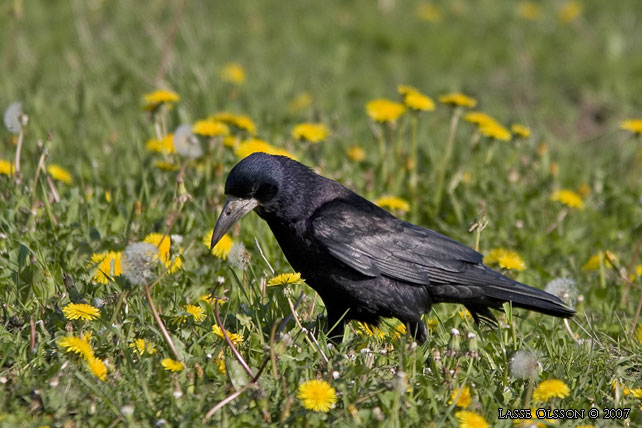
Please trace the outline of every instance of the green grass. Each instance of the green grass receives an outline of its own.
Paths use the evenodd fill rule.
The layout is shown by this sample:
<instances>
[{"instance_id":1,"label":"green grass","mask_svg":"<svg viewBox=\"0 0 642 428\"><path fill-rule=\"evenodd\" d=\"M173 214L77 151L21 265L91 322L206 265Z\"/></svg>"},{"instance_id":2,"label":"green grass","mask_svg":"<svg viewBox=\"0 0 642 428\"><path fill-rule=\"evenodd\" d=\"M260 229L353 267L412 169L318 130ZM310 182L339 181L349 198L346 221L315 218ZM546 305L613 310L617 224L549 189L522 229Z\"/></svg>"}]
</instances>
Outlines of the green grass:
<instances>
[{"instance_id":1,"label":"green grass","mask_svg":"<svg viewBox=\"0 0 642 428\"><path fill-rule=\"evenodd\" d=\"M511 427L511 421L497 419L498 409L531 408L530 382L514 378L508 366L515 350L534 351L541 367L538 379L560 378L570 387L570 396L541 405L546 408L633 408L628 421L562 421L556 426L642 424L639 399L613 393L611 382L616 379L630 388L642 388L642 343L630 334L642 283L639 275L629 287L623 278L629 265L642 264L635 245L642 234L642 141L617 128L622 120L642 116L642 25L637 0L584 1L581 16L569 23L558 22L559 1L543 0L538 21L520 19L515 1L434 2L443 12L439 23L418 20L415 2L398 2L387 12L371 1L287 2L186 2L160 84L156 80L178 3L109 1L26 2L14 0L0 4L0 109L21 100L30 119L24 131L21 182L0 174L0 427L160 426L163 419L168 426L457 426L456 407L448 402L454 389L466 385L473 395L469 409L483 415L492 426ZM265 223L253 214L244 218L232 237L246 246L251 261L245 271L209 254L201 239L212 228L224 199L224 176L238 160L232 150L215 145L203 158L187 163L183 188L176 184L177 174L153 167L164 156L144 150L146 140L155 137L154 122L141 109L143 95L161 86L176 90L182 98L166 116L169 131L222 110L247 114L257 123L259 137L295 153L301 161L373 200L388 193L409 200L412 211L399 216L474 246L476 235L467 231L482 212L489 223L479 238L482 253L500 246L519 252L528 269L507 274L542 289L554 277L572 278L583 301L570 325L576 342L560 320L516 310L495 330L479 327L459 315L462 306L438 305L425 317L439 320L425 345L415 348L408 337L379 339L358 335L354 323L341 346L333 347L317 332L320 350L292 319L285 324L286 342L271 341L271 331L292 312L289 304L305 293L297 311L303 327L314 330L324 305L308 286L260 288L275 273L292 271ZM433 204L453 110L443 105L418 117L418 189L410 190L405 165L410 148L410 114L400 118L385 158L390 177L380 176L382 157L364 106L367 101L381 97L397 99L397 84L412 84L435 99L449 91L463 91L479 100L478 108L507 126L518 121L529 126L534 134L524 141L494 142L483 138L473 147L474 126L460 120L439 209ZM182 251L183 268L175 274L163 273L151 293L186 365L175 374L162 369L161 360L172 356L155 323L142 289L119 277L105 285L93 281L92 253L121 250L151 233L164 233L181 206L172 230L174 255ZM206 412L249 381L227 345L210 330L216 323L213 306L196 300L207 291L229 299L220 308L224 327L246 338L237 348L255 373L268 357L267 367L255 383L203 423ZM296 396L300 382L324 378L337 390L337 406L325 414L307 411ZM79 357L55 344L64 335L90 333L95 356L107 362L108 378L101 382ZM302 121L322 121L331 129L331 137L313 148L291 139L291 127ZM73 184L55 183L61 199L56 201L44 175L34 178L44 146L47 164L59 164L73 175ZM578 189L585 184L590 188L583 210L572 209L559 221L563 206L549 198L559 188ZM61 309L73 300L100 306L101 318L93 321L66 320ZM617 269L582 270L591 255L607 249L618 256ZM219 71L227 62L240 62L248 77L239 88L220 80ZM207 313L204 322L176 323L187 303L199 304ZM0 159L13 160L15 135L0 129ZM158 353L140 357L128 346L135 337L155 342ZM314 97L311 107L291 113L288 102L306 90ZM354 144L365 148L368 157L360 164L348 160L346 150ZM220 373L215 358L223 351L229 372ZM450 335L454 327L462 333L458 344ZM549 149L543 156L537 150L544 141ZM479 344L469 342L467 334L476 333ZM402 157L394 155L397 142L402 146ZM119 296L127 296L116 313Z\"/></svg>"}]
</instances>

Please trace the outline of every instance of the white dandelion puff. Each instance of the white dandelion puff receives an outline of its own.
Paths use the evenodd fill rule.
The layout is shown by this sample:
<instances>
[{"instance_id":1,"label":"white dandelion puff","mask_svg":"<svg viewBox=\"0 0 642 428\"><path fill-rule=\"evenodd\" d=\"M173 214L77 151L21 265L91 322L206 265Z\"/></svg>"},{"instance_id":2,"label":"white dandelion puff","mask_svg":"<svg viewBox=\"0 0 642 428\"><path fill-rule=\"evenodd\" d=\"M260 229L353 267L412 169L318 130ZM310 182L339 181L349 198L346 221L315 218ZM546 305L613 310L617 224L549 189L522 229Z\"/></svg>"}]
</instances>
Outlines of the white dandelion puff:
<instances>
[{"instance_id":1,"label":"white dandelion puff","mask_svg":"<svg viewBox=\"0 0 642 428\"><path fill-rule=\"evenodd\" d=\"M572 307L574 307L577 297L577 292L576 283L572 279L566 278L556 278L549 282L545 287L545 291L558 297L566 304Z\"/></svg>"},{"instance_id":2,"label":"white dandelion puff","mask_svg":"<svg viewBox=\"0 0 642 428\"><path fill-rule=\"evenodd\" d=\"M122 266L123 274L129 282L135 285L141 285L148 284L150 280L154 277L154 271L159 260L158 253L158 249L154 244L143 242L138 242L129 245L124 251L122 259Z\"/></svg>"},{"instance_id":3,"label":"white dandelion puff","mask_svg":"<svg viewBox=\"0 0 642 428\"><path fill-rule=\"evenodd\" d=\"M228 254L228 262L234 266L244 271L246 270L250 262L250 254L242 243L235 243Z\"/></svg>"},{"instance_id":4,"label":"white dandelion puff","mask_svg":"<svg viewBox=\"0 0 642 428\"><path fill-rule=\"evenodd\" d=\"M23 113L23 106L21 102L14 102L5 110L4 115L4 123L7 128L11 133L18 134L22 128L26 124L28 120L27 116Z\"/></svg>"},{"instance_id":5,"label":"white dandelion puff","mask_svg":"<svg viewBox=\"0 0 642 428\"><path fill-rule=\"evenodd\" d=\"M173 142L174 148L177 153L184 157L194 159L202 156L203 150L197 137L193 134L191 125L182 125L174 131Z\"/></svg>"},{"instance_id":6,"label":"white dandelion puff","mask_svg":"<svg viewBox=\"0 0 642 428\"><path fill-rule=\"evenodd\" d=\"M539 363L535 354L529 351L517 351L513 356L510 362L510 371L513 377L521 379L529 379L533 380L537 378L539 374Z\"/></svg>"}]
</instances>

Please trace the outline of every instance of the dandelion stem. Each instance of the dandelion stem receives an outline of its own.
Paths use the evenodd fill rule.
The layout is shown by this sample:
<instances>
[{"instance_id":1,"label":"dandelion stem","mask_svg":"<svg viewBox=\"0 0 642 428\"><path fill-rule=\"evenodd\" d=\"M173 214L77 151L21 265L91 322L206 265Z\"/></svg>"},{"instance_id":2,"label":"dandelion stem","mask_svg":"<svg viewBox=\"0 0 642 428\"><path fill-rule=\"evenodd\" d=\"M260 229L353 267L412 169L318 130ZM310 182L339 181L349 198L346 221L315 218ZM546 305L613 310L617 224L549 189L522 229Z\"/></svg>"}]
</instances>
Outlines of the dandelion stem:
<instances>
[{"instance_id":1,"label":"dandelion stem","mask_svg":"<svg viewBox=\"0 0 642 428\"><path fill-rule=\"evenodd\" d=\"M410 175L410 179L409 181L411 198L413 202L411 208L411 220L416 223L417 219L417 211L418 205L416 200L418 181L418 151L417 138L418 118L418 114L413 114L411 118L411 158L409 163Z\"/></svg>"},{"instance_id":2,"label":"dandelion stem","mask_svg":"<svg viewBox=\"0 0 642 428\"><path fill-rule=\"evenodd\" d=\"M152 298L150 291L150 287L146 284L143 284L144 291L152 312L152 314L167 344L174 355L176 357L177 361L182 362L182 359L179 354L175 346L171 337L158 313Z\"/></svg>"},{"instance_id":3,"label":"dandelion stem","mask_svg":"<svg viewBox=\"0 0 642 428\"><path fill-rule=\"evenodd\" d=\"M21 125L20 129L17 142L15 161L15 170L16 178L18 178L20 173L21 157L21 153L24 137L24 132Z\"/></svg>"},{"instance_id":4,"label":"dandelion stem","mask_svg":"<svg viewBox=\"0 0 642 428\"><path fill-rule=\"evenodd\" d=\"M440 167L438 170L437 182L435 194L433 202L436 214L439 213L441 203L443 195L445 178L446 172L450 162L454 149L454 140L457 127L462 111L461 107L458 107L453 110L453 114L451 119L449 135L445 151L441 161Z\"/></svg>"},{"instance_id":5,"label":"dandelion stem","mask_svg":"<svg viewBox=\"0 0 642 428\"><path fill-rule=\"evenodd\" d=\"M116 321L119 313L122 306L122 305L128 296L130 291L126 289L126 291L120 293L119 297L118 298L117 303L111 318L110 323L112 326Z\"/></svg>"}]
</instances>

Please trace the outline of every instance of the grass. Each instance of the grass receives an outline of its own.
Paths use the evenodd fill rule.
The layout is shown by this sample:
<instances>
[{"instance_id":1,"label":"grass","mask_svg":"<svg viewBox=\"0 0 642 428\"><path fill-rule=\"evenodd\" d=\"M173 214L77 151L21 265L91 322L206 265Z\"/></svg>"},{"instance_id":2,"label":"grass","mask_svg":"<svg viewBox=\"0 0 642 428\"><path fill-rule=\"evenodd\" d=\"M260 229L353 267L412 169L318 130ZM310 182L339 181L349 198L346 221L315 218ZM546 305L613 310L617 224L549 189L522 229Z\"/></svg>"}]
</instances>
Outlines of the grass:
<instances>
[{"instance_id":1,"label":"grass","mask_svg":"<svg viewBox=\"0 0 642 428\"><path fill-rule=\"evenodd\" d=\"M611 387L614 380L629 388L641 388L641 342L632 333L642 274L628 281L629 267L642 264L636 245L642 233L640 139L618 128L622 120L640 117L642 18L636 1L583 1L581 14L566 24L557 17L565 2L543 1L536 21L522 19L515 1L433 2L442 16L435 22L421 20L416 11L427 3L354 1L302 2L189 2L173 4L74 0L36 4L15 0L0 4L1 107L22 100L29 122L24 128L21 177L0 175L0 322L0 426L257 426L266 424L297 426L458 426L452 392L467 385L473 398L467 409L482 415L494 427L513 427L511 420L497 420L498 410L536 407L574 409L632 408L628 420L564 420L555 426L641 424L640 400ZM574 280L578 315L569 324L575 340L560 320L509 308L498 330L475 326L455 305L438 305L425 317L432 327L428 343L416 348L407 336L393 337L394 320L386 321L384 337L362 335L353 323L343 344L333 348L315 328L324 305L307 285L264 287L273 275L292 271L266 225L256 215L248 215L233 232L233 241L244 244L250 260L245 269L210 254L201 239L213 226L223 201L224 176L239 159L216 140L202 158L190 161L145 150L145 142L156 136L154 118L141 110L143 95L161 86L176 90L182 99L163 116L169 131L222 110L249 115L256 122L260 138L294 153L301 161L372 199L388 194L408 200L411 210L397 213L402 218L439 231L487 253L498 246L518 252L527 270L506 273L537 288L560 276ZM533 131L530 138L506 142L477 137L474 126L461 119L455 128L447 168L443 164L454 110L444 105L416 116L417 155L412 148L414 115L405 113L394 128L371 123L365 113L365 103L376 98L398 99L397 84L411 84L432 97L458 90L478 99L478 108L504 124L523 123ZM123 250L129 244L168 230L183 265L175 274L158 267L151 293L186 368L176 373L162 369L161 360L172 357L141 289L119 276L105 284L95 282L91 254ZM337 390L337 405L327 413L308 411L296 394L302 381L324 378ZM212 332L216 307L198 298L208 292L228 300L218 307L224 328L245 337L236 347L254 375L266 363L255 384L225 342ZM104 382L90 372L82 358L56 344L63 336L89 333L94 355L109 369ZM292 139L290 130L304 120L324 122L332 134L314 147ZM517 350L534 352L539 363L538 380L517 379L509 366ZM532 389L544 379L560 379L570 387L569 397L534 403ZM71 302L85 302L100 308L100 318L90 321L66 319L61 309ZM54 181L57 199L43 171L35 177L40 159L70 171L72 184ZM586 190L583 209L571 209L549 199L556 189ZM240 62L247 76L241 86L221 81L219 72L227 62ZM0 159L14 160L17 136L1 129ZM618 257L614 267L604 257L596 270L581 269L591 256L607 249ZM155 343L157 353L140 355L129 344L138 337ZM186 163L182 176L153 167L158 160ZM289 102L304 91L312 96L311 106L291 112ZM349 161L345 152L355 144L366 150L363 162ZM184 310L187 304L198 305L206 314L201 323ZM417 187L409 186L408 156L417 166ZM209 410L240 389L241 393L204 420ZM297 321L287 317L301 294ZM486 225L479 234L467 230L474 223ZM219 372L221 351L228 370ZM380 153L378 137L384 139L385 157Z\"/></svg>"}]
</instances>

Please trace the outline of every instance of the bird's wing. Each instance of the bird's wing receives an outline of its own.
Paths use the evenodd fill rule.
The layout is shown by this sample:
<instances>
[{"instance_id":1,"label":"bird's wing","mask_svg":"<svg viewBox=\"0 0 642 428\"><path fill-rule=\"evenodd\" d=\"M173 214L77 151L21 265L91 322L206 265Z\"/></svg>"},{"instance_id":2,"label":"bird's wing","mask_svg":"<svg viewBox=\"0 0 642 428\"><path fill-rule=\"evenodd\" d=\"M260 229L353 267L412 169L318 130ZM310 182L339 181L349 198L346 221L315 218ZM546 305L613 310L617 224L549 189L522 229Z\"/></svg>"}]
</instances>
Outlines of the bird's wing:
<instances>
[{"instance_id":1,"label":"bird's wing","mask_svg":"<svg viewBox=\"0 0 642 428\"><path fill-rule=\"evenodd\" d=\"M359 197L352 199L342 199L331 201L317 210L311 222L314 237L320 241L334 257L364 275L374 277L381 275L411 283L425 285L435 282L449 283L451 279L456 279L460 273L469 270L471 264L482 263L483 255L441 234L401 221L365 199Z\"/></svg>"}]
</instances>

